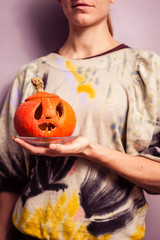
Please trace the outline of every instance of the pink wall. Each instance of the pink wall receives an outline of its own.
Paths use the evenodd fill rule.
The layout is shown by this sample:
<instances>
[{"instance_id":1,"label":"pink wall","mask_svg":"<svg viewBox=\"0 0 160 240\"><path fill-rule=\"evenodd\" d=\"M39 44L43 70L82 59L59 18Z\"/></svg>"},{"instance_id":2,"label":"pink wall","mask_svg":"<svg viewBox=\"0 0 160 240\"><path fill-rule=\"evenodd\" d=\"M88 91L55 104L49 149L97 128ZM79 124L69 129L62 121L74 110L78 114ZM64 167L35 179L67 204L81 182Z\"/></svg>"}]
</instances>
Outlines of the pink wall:
<instances>
[{"instance_id":1,"label":"pink wall","mask_svg":"<svg viewBox=\"0 0 160 240\"><path fill-rule=\"evenodd\" d=\"M48 53L52 51L60 45L65 39L67 31L67 26L61 10L55 0L29 0L25 1L19 0L0 1L0 45L1 81L0 79L1 86L0 90L1 102L2 104L4 96L7 91L8 86L15 75L19 67L31 60ZM152 50L160 54L160 38L159 25L160 19L159 14L160 4L160 0L117 0L116 4L112 5L111 10L111 14L114 28L115 36L120 42L123 42L133 47ZM150 196L146 194L150 207L147 219L147 230L145 240L159 240L160 238L159 220L160 216L160 196Z\"/></svg>"}]
</instances>

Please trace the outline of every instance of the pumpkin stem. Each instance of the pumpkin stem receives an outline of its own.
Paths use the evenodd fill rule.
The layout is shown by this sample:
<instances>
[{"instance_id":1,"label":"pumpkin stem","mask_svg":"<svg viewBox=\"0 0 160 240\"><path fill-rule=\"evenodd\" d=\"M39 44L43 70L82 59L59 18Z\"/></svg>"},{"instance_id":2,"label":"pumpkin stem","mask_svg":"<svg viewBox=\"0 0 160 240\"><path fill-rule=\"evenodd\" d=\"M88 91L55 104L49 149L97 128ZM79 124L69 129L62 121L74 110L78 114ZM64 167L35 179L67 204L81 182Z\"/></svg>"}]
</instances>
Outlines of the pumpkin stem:
<instances>
[{"instance_id":1,"label":"pumpkin stem","mask_svg":"<svg viewBox=\"0 0 160 240\"><path fill-rule=\"evenodd\" d=\"M33 77L31 80L32 84L33 84L37 91L37 92L44 91L44 84L43 80L39 77Z\"/></svg>"}]
</instances>

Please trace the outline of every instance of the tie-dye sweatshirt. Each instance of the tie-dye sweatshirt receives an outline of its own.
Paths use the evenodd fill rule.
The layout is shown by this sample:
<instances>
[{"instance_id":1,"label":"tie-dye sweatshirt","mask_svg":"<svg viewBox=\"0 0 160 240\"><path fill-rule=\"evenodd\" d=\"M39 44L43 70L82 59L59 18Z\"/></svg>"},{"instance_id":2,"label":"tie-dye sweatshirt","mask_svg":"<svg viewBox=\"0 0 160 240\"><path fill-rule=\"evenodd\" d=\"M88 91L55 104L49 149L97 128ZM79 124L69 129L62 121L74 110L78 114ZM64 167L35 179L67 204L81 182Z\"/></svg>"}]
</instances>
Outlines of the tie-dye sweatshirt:
<instances>
[{"instance_id":1,"label":"tie-dye sweatshirt","mask_svg":"<svg viewBox=\"0 0 160 240\"><path fill-rule=\"evenodd\" d=\"M33 61L21 68L14 81L5 101L0 120L1 131L0 146L0 189L20 193L21 195L15 207L13 215L13 222L16 228L23 233L40 239L61 240L137 240L144 238L145 228L145 218L147 211L147 204L143 194L143 190L107 169L86 159L71 157L59 157L53 158L45 156L31 156L13 142L10 137L16 134L13 123L14 114L19 104L36 91L30 81L33 76L37 75L43 78L46 91L58 95L72 106L76 114L77 123L73 135L80 135L85 136L95 142L113 149L133 155L142 155L154 161L160 161L160 140L159 136L160 128L160 57L152 52L126 48L102 56L79 60L72 60L53 53Z\"/></svg>"}]
</instances>

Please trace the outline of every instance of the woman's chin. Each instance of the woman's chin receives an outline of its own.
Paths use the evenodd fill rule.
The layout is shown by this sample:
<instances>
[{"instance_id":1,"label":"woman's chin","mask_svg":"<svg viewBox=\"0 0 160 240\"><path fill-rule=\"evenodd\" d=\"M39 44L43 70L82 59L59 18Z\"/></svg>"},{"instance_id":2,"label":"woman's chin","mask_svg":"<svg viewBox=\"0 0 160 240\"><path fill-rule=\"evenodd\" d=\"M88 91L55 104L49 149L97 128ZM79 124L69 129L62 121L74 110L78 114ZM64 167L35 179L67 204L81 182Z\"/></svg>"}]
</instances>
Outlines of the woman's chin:
<instances>
[{"instance_id":1,"label":"woman's chin","mask_svg":"<svg viewBox=\"0 0 160 240\"><path fill-rule=\"evenodd\" d=\"M84 16L79 16L75 18L71 21L71 24L72 26L87 27L91 25L92 25L92 20L91 22L88 16L86 16L82 15Z\"/></svg>"}]
</instances>

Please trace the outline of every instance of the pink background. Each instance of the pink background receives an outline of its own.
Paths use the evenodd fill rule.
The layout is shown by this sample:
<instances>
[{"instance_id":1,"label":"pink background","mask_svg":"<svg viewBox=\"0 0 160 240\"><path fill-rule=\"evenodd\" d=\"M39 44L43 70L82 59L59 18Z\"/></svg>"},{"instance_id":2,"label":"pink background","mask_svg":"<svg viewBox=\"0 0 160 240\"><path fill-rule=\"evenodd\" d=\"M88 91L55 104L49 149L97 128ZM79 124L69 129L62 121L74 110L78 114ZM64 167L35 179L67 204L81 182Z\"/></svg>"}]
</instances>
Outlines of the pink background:
<instances>
[{"instance_id":1,"label":"pink background","mask_svg":"<svg viewBox=\"0 0 160 240\"><path fill-rule=\"evenodd\" d=\"M52 51L64 42L67 32L67 24L60 8L55 0L15 0L3 1L1 0L0 5L0 57L1 75L0 102L2 106L4 97L7 92L8 87L19 68L24 64L36 58L46 54ZM117 0L117 3L111 6L111 15L114 28L114 34L116 39L133 47L155 51L160 55L160 27L159 29L160 19L159 13L160 7L160 0ZM160 213L160 195L151 195L145 194L150 207L147 218L147 228L145 240L160 240L160 229L159 225Z\"/></svg>"}]
</instances>

